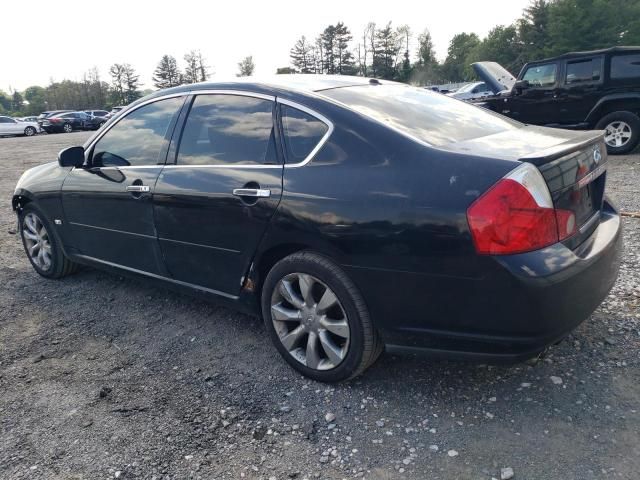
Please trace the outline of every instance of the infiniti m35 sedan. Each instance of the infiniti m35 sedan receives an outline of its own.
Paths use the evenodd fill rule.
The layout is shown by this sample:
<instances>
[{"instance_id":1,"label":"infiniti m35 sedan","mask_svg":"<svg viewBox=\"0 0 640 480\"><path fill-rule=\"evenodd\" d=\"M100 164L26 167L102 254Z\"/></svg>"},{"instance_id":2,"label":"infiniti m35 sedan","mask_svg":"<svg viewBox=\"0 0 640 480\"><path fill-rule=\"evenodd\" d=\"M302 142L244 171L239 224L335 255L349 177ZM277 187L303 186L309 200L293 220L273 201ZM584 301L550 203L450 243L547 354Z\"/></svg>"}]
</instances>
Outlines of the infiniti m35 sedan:
<instances>
[{"instance_id":1,"label":"infiniti m35 sedan","mask_svg":"<svg viewBox=\"0 0 640 480\"><path fill-rule=\"evenodd\" d=\"M154 93L128 106L83 145L61 151L57 161L27 170L18 182L13 201L26 254L36 272L48 278L62 278L83 264L142 276L215 299L265 319L266 331L285 360L300 373L320 381L339 381L355 377L373 363L383 351L418 351L490 361L517 361L532 357L563 337L592 313L615 283L621 246L621 220L605 193L607 155L602 132L579 132L524 125L486 110L440 94L387 81L343 76L289 75L267 79L188 85Z\"/></svg>"}]
</instances>

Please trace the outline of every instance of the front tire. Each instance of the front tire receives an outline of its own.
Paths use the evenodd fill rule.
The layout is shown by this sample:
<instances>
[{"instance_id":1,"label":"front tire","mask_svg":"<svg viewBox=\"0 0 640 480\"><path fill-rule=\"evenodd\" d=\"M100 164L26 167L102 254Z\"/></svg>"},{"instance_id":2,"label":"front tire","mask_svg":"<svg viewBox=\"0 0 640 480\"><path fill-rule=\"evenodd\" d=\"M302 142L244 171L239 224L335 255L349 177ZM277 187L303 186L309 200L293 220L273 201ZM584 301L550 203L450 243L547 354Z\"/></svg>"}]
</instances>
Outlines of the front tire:
<instances>
[{"instance_id":1,"label":"front tire","mask_svg":"<svg viewBox=\"0 0 640 480\"><path fill-rule=\"evenodd\" d=\"M30 262L37 273L47 278L57 279L68 275L77 270L77 265L66 258L63 252L52 226L45 216L36 208L28 203L22 210L19 215L20 234L25 251Z\"/></svg>"},{"instance_id":2,"label":"front tire","mask_svg":"<svg viewBox=\"0 0 640 480\"><path fill-rule=\"evenodd\" d=\"M605 141L608 153L613 155L631 152L638 144L640 140L640 118L633 113L626 111L617 111L606 115L597 123L595 128L599 130L605 130Z\"/></svg>"},{"instance_id":3,"label":"front tire","mask_svg":"<svg viewBox=\"0 0 640 480\"><path fill-rule=\"evenodd\" d=\"M24 131L24 135L28 137L33 136L37 133L35 128L30 126L27 126Z\"/></svg>"},{"instance_id":4,"label":"front tire","mask_svg":"<svg viewBox=\"0 0 640 480\"><path fill-rule=\"evenodd\" d=\"M365 303L357 289L341 268L327 257L308 251L303 251L288 256L278 262L267 275L262 290L262 309L265 326L275 346L286 361L295 369L311 379L324 382L335 382L347 380L358 376L373 364L383 350L383 345L370 319Z\"/></svg>"}]
</instances>

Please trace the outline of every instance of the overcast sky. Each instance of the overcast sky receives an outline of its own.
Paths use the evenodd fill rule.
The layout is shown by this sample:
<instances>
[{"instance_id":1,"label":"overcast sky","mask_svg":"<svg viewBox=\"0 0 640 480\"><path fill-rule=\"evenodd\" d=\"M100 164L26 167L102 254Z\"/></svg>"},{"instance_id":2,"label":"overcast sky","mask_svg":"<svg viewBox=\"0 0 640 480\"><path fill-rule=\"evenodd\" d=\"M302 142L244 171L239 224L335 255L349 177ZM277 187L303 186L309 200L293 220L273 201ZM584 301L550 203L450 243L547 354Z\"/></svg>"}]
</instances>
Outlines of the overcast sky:
<instances>
[{"instance_id":1,"label":"overcast sky","mask_svg":"<svg viewBox=\"0 0 640 480\"><path fill-rule=\"evenodd\" d=\"M151 76L161 56L166 53L175 56L182 68L184 53L192 49L200 49L215 73L214 78L234 76L237 71L237 63L245 56L252 55L256 66L255 75L275 73L276 68L289 65L289 50L301 35L314 38L329 24L343 21L357 38L368 21L382 25L389 21L395 26L408 23L415 37L427 27L431 33L439 59L444 59L450 38L458 32L474 32L483 37L494 25L512 23L528 4L530 0L486 0L482 2L468 0L436 1L405 0L365 1L334 0L312 1L276 1L252 0L217 2L202 0L181 0L174 2L135 0L109 0L101 2L70 2L31 0L27 3L16 0L2 1L3 45L0 51L0 89L7 91L11 88L21 90L33 84L46 86L50 80L81 79L83 73L96 65L104 80L109 80L108 71L110 65L117 62L133 64L146 88L152 88Z\"/></svg>"}]
</instances>

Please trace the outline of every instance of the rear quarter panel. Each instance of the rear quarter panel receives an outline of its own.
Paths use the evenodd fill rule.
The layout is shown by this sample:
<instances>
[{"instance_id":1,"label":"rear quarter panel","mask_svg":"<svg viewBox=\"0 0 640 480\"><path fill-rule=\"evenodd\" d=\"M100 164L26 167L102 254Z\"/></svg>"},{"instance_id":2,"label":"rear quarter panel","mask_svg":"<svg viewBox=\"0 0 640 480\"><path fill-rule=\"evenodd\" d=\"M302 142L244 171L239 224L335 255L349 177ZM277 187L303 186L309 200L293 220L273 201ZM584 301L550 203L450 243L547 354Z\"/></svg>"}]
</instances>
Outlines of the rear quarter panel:
<instances>
[{"instance_id":1,"label":"rear quarter panel","mask_svg":"<svg viewBox=\"0 0 640 480\"><path fill-rule=\"evenodd\" d=\"M284 243L303 245L330 256L344 267L363 295L377 324L411 323L419 320L416 310L431 296L438 297L451 286L445 279L478 278L484 274L488 265L494 268L496 264L476 255L468 229L465 210L480 194L517 165L514 161L496 160L449 152L426 146L361 115L333 105L323 108L319 105L314 108L333 121L335 129L329 140L310 163L303 167L285 167L282 201L261 247L262 251ZM406 294L416 294L416 277L421 281L419 297L404 315L391 315L387 306L406 302Z\"/></svg>"}]
</instances>

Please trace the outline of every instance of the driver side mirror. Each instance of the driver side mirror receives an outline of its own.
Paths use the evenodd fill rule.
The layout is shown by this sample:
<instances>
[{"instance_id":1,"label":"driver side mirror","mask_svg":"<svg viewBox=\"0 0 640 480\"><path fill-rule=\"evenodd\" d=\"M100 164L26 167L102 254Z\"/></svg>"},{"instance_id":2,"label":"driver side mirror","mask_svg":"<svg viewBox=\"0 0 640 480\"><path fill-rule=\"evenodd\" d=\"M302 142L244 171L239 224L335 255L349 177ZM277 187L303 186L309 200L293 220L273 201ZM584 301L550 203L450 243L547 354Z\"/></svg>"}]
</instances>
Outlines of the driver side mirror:
<instances>
[{"instance_id":1,"label":"driver side mirror","mask_svg":"<svg viewBox=\"0 0 640 480\"><path fill-rule=\"evenodd\" d=\"M59 152L58 157L58 162L61 167L83 167L85 160L85 152L84 147L80 146L74 146L65 149Z\"/></svg>"},{"instance_id":2,"label":"driver side mirror","mask_svg":"<svg viewBox=\"0 0 640 480\"><path fill-rule=\"evenodd\" d=\"M528 80L519 80L515 82L514 88L519 95L523 90L530 88L530 84Z\"/></svg>"}]
</instances>

